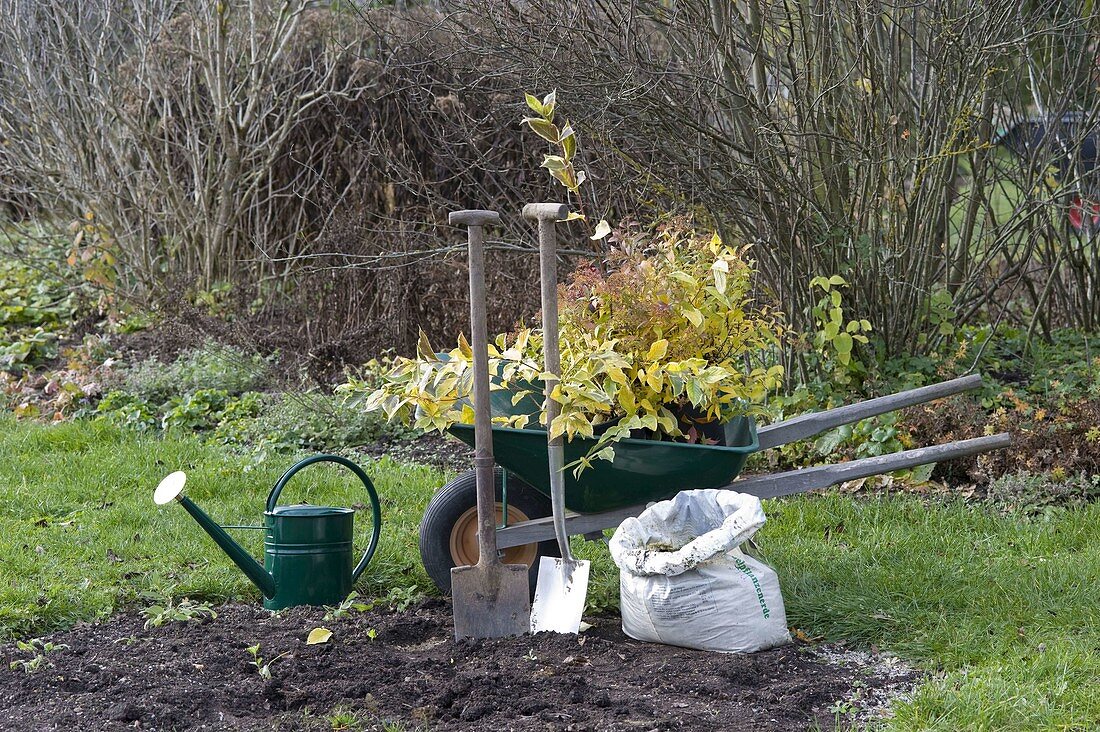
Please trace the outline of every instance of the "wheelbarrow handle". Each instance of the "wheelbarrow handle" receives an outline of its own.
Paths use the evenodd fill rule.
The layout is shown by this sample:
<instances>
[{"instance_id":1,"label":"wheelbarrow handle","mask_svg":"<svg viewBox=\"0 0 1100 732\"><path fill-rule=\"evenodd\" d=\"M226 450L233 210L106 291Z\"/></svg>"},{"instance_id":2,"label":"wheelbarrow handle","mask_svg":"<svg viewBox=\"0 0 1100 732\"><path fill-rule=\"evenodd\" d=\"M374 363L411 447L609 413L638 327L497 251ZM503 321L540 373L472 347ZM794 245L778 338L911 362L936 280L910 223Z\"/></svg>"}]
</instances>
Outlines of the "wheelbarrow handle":
<instances>
[{"instance_id":1,"label":"wheelbarrow handle","mask_svg":"<svg viewBox=\"0 0 1100 732\"><path fill-rule=\"evenodd\" d=\"M835 408L804 415L763 427L758 430L759 448L763 450L811 437L840 426L857 422L863 419L970 390L980 386L983 380L978 373L968 376Z\"/></svg>"},{"instance_id":2,"label":"wheelbarrow handle","mask_svg":"<svg viewBox=\"0 0 1100 732\"><path fill-rule=\"evenodd\" d=\"M818 490L849 481L978 454L993 450L1006 448L1011 445L1011 437L1009 433L998 434L909 450L897 453L854 460L842 463L817 466L775 474L745 478L728 485L728 489L753 495L763 499L797 494L812 490Z\"/></svg>"}]
</instances>

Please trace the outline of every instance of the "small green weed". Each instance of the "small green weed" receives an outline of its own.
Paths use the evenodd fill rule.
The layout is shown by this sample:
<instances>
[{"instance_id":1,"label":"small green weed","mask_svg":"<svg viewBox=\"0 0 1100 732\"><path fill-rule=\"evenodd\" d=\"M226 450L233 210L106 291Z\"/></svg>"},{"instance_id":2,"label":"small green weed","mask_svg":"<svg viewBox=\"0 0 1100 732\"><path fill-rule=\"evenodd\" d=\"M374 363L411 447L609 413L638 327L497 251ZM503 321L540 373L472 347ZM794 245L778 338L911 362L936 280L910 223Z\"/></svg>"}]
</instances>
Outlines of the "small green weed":
<instances>
[{"instance_id":1,"label":"small green weed","mask_svg":"<svg viewBox=\"0 0 1100 732\"><path fill-rule=\"evenodd\" d=\"M142 432L155 429L160 425L160 420L157 415L157 408L139 396L121 391L111 391L100 400L95 409L96 419L118 426Z\"/></svg>"},{"instance_id":2,"label":"small green weed","mask_svg":"<svg viewBox=\"0 0 1100 732\"><path fill-rule=\"evenodd\" d=\"M214 431L213 439L228 445L249 446L260 456L283 454L298 450L324 451L373 443L384 437L405 437L414 433L397 423L389 424L383 418L356 407L340 397L313 392L296 394L264 395L262 403L255 413L238 419L227 409L222 421Z\"/></svg>"},{"instance_id":3,"label":"small green weed","mask_svg":"<svg viewBox=\"0 0 1100 732\"><path fill-rule=\"evenodd\" d=\"M818 330L812 335L813 359L819 361L822 371L831 371L832 379L838 384L846 385L852 382L852 378L867 375L867 368L856 355L855 343L868 344L868 338L865 334L872 330L872 324L866 319L849 319L842 303L843 298L841 289L850 286L840 274L829 277L815 276L808 285L812 291L822 290L821 296L811 310L813 320Z\"/></svg>"},{"instance_id":4,"label":"small green weed","mask_svg":"<svg viewBox=\"0 0 1100 732\"><path fill-rule=\"evenodd\" d=\"M821 456L828 456L841 447L854 448L857 457L879 456L899 451L904 448L898 428L899 415L896 411L879 416L862 420L853 425L845 425L827 432L815 441L815 447Z\"/></svg>"},{"instance_id":5,"label":"small green weed","mask_svg":"<svg viewBox=\"0 0 1100 732\"><path fill-rule=\"evenodd\" d=\"M48 664L46 655L54 651L69 648L68 644L62 644L44 641L38 637L29 641L18 641L16 645L18 649L32 655L32 659L17 659L9 664L10 670L22 669L26 674L35 673L41 670Z\"/></svg>"},{"instance_id":6,"label":"small green weed","mask_svg":"<svg viewBox=\"0 0 1100 732\"><path fill-rule=\"evenodd\" d=\"M380 722L381 726L382 732L410 732L410 728L400 722L389 720L383 720ZM420 730L420 727L417 727L413 730Z\"/></svg>"},{"instance_id":7,"label":"small green weed","mask_svg":"<svg viewBox=\"0 0 1100 732\"><path fill-rule=\"evenodd\" d=\"M220 423L229 399L229 393L222 389L199 389L190 394L172 397L167 403L160 423L164 430L178 429L188 432L211 430Z\"/></svg>"},{"instance_id":8,"label":"small green weed","mask_svg":"<svg viewBox=\"0 0 1100 732\"><path fill-rule=\"evenodd\" d=\"M838 725L842 717L849 716L857 711L857 707L849 700L838 700L828 707L827 711L831 713L836 717L836 721Z\"/></svg>"},{"instance_id":9,"label":"small green weed","mask_svg":"<svg viewBox=\"0 0 1100 732\"><path fill-rule=\"evenodd\" d=\"M265 661L260 654L260 644L250 646L246 649L251 657L249 664L255 667L258 674L265 680L270 680L274 677L271 668L271 664L286 655L286 652L280 654L269 660Z\"/></svg>"},{"instance_id":10,"label":"small green weed","mask_svg":"<svg viewBox=\"0 0 1100 732\"><path fill-rule=\"evenodd\" d=\"M231 282L215 282L206 290L197 290L186 293L187 298L193 305L203 308L208 315L225 319L231 314L233 302L232 300L233 286Z\"/></svg>"},{"instance_id":11,"label":"small green weed","mask_svg":"<svg viewBox=\"0 0 1100 732\"><path fill-rule=\"evenodd\" d=\"M353 710L341 707L335 707L328 715L326 719L333 732L354 732L365 729L370 720L365 716L359 714Z\"/></svg>"},{"instance_id":12,"label":"small green weed","mask_svg":"<svg viewBox=\"0 0 1100 732\"><path fill-rule=\"evenodd\" d=\"M412 605L422 599L423 594L416 585L401 587L392 587L383 599L383 601L390 610L395 610L400 612L404 612Z\"/></svg>"},{"instance_id":13,"label":"small green weed","mask_svg":"<svg viewBox=\"0 0 1100 732\"><path fill-rule=\"evenodd\" d=\"M41 327L36 327L32 330L9 336L12 340L0 346L0 369L17 373L24 371L29 367L56 357L58 352L57 345L57 334L49 332Z\"/></svg>"},{"instance_id":14,"label":"small green weed","mask_svg":"<svg viewBox=\"0 0 1100 732\"><path fill-rule=\"evenodd\" d=\"M398 425L390 425L380 418L346 404L337 397L313 393L278 395L249 392L236 396L224 389L199 389L170 397L162 403L152 401L145 395L124 390L114 390L105 395L93 410L88 410L77 416L90 416L99 421L144 432L156 430L200 433L210 441L251 453L255 464L271 457L300 450L331 451L374 442L383 436L400 437L411 433Z\"/></svg>"},{"instance_id":15,"label":"small green weed","mask_svg":"<svg viewBox=\"0 0 1100 732\"><path fill-rule=\"evenodd\" d=\"M13 661L9 664L9 669L14 670L20 668L26 673L36 673L44 668L46 661L45 656L38 655L29 660L21 659Z\"/></svg>"},{"instance_id":16,"label":"small green weed","mask_svg":"<svg viewBox=\"0 0 1100 732\"><path fill-rule=\"evenodd\" d=\"M170 600L163 605L155 605L141 609L141 613L146 619L145 628L158 627L170 622L200 622L206 618L214 619L218 615L209 602L195 602L184 596L177 604Z\"/></svg>"},{"instance_id":17,"label":"small green weed","mask_svg":"<svg viewBox=\"0 0 1100 732\"><path fill-rule=\"evenodd\" d=\"M392 587L384 596L376 598L368 602L360 602L358 593L353 591L337 606L330 608L324 616L325 620L337 619L348 615L352 612L366 612L383 605L392 611L403 612L424 597L422 590L416 585ZM367 635L373 639L373 629Z\"/></svg>"},{"instance_id":18,"label":"small green weed","mask_svg":"<svg viewBox=\"0 0 1100 732\"><path fill-rule=\"evenodd\" d=\"M327 621L341 618L349 615L353 612L364 612L374 608L374 603L363 603L358 600L359 596L358 592L352 591L340 604L327 610L323 619Z\"/></svg>"}]
</instances>

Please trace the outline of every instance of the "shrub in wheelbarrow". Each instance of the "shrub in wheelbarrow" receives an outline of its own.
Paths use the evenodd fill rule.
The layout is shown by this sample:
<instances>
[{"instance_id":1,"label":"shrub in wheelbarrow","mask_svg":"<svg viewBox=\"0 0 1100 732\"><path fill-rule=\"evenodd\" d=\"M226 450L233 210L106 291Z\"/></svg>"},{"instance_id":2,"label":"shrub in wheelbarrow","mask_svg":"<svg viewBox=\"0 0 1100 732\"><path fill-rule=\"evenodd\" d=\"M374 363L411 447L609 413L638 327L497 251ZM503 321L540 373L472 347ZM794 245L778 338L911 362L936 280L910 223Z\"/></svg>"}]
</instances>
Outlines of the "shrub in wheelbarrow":
<instances>
[{"instance_id":1,"label":"shrub in wheelbarrow","mask_svg":"<svg viewBox=\"0 0 1100 732\"><path fill-rule=\"evenodd\" d=\"M687 219L674 219L650 228L633 227L614 234L610 253L603 261L575 270L560 291L559 308L562 373L556 396L563 410L549 431L569 438L596 438L591 450L575 462L580 470L596 459L613 460L615 443L628 437L713 444L722 440L721 426L736 417L756 414L764 395L780 383L782 366L766 364L765 355L777 343L781 327L777 313L751 298L753 267L747 247L735 249L715 235L698 233ZM471 423L472 351L461 335L456 348L441 355L422 337L416 358L394 358L371 389L362 381L352 380L341 389L361 401L366 408L426 430L446 430L454 425ZM538 329L523 327L496 337L490 347L495 423L515 427L537 426L541 418L542 335Z\"/></svg>"}]
</instances>

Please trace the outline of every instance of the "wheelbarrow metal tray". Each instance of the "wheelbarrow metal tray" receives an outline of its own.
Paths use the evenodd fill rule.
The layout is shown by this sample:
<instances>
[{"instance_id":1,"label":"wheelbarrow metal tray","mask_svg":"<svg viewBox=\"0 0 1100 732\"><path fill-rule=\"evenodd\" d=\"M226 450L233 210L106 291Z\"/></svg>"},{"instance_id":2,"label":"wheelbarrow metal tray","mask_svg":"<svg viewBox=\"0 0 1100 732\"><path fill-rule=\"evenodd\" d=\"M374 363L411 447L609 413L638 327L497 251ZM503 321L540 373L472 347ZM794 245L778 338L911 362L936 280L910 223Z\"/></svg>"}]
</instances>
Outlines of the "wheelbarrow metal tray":
<instances>
[{"instance_id":1,"label":"wheelbarrow metal tray","mask_svg":"<svg viewBox=\"0 0 1100 732\"><path fill-rule=\"evenodd\" d=\"M728 484L739 475L749 455L760 448L755 423L751 418L738 418L726 429L733 446L694 444L638 439L625 439L614 443L615 458L611 461L596 460L576 478L572 469L566 470L565 505L571 511L581 514L603 512L670 498L682 490L722 487ZM549 496L549 478L546 430L493 427L493 450L495 462L545 495ZM565 458L567 465L586 455L597 443L597 439L575 438L565 444ZM474 433L471 425L455 424L448 431L473 447Z\"/></svg>"}]
</instances>

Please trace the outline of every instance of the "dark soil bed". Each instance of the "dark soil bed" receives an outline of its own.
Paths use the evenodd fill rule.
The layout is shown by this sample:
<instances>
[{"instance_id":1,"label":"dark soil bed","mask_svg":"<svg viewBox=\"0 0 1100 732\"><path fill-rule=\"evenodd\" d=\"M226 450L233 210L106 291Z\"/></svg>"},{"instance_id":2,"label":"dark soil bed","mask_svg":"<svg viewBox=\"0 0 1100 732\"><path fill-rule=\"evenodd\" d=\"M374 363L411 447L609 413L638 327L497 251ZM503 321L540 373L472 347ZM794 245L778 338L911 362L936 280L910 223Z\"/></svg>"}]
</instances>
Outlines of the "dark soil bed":
<instances>
[{"instance_id":1,"label":"dark soil bed","mask_svg":"<svg viewBox=\"0 0 1100 732\"><path fill-rule=\"evenodd\" d=\"M128 613L101 624L83 624L49 638L68 647L51 651L43 668L32 674L8 666L29 655L8 644L0 648L0 728L9 732L52 730L331 730L338 727L328 716L335 709L357 713L369 723L361 729L382 729L386 720L400 723L399 729L454 730L791 730L848 728L853 720L835 710L881 705L883 698L909 687L917 676L905 667L884 665L880 656L798 644L751 655L714 654L632 641L622 634L616 617L604 618L580 636L545 634L503 640L454 642L449 606L438 600L404 612L370 611L323 622L324 610L300 607L273 615L255 606L225 605L213 621L171 624L146 630L141 617ZM270 681L259 675L247 647L258 643L264 660L272 659ZM334 632L327 645L306 645L308 631L322 624Z\"/></svg>"}]
</instances>

